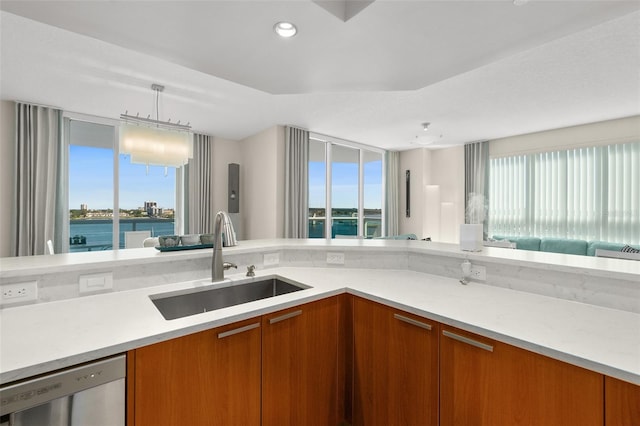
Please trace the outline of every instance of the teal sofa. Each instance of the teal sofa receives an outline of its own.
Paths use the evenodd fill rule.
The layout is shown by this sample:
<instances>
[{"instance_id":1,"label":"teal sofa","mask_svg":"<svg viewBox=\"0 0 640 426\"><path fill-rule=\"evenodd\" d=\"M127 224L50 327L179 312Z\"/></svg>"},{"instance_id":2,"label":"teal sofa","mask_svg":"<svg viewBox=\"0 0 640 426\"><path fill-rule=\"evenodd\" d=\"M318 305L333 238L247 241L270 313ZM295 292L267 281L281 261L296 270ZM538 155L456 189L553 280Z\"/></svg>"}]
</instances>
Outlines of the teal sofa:
<instances>
[{"instance_id":1,"label":"teal sofa","mask_svg":"<svg viewBox=\"0 0 640 426\"><path fill-rule=\"evenodd\" d=\"M418 239L416 235L417 234L401 234L397 235L384 237L376 237L373 239L382 239L401 240L416 240Z\"/></svg>"},{"instance_id":2,"label":"teal sofa","mask_svg":"<svg viewBox=\"0 0 640 426\"><path fill-rule=\"evenodd\" d=\"M615 251L619 251L626 245L621 243L615 243L599 241L589 241L573 239L551 238L525 237L519 237L495 235L492 238L496 240L506 240L516 243L516 249L535 251L539 251L590 256L595 256L596 250L599 249ZM637 249L640 247L631 245Z\"/></svg>"}]
</instances>

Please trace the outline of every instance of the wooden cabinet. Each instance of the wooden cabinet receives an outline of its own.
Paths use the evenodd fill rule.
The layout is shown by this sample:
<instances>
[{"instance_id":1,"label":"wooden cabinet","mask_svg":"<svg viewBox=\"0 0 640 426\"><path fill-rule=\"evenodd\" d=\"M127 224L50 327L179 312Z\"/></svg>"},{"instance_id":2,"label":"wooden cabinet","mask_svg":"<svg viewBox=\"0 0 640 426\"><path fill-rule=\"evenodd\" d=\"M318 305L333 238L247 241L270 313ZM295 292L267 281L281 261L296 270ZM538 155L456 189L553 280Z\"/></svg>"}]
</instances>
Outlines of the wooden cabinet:
<instances>
[{"instance_id":1,"label":"wooden cabinet","mask_svg":"<svg viewBox=\"0 0 640 426\"><path fill-rule=\"evenodd\" d=\"M337 425L340 419L339 409L342 405L343 387L339 382L340 373L339 358L339 298L333 297L263 316L262 323L263 340L262 365L262 426L315 426L324 426Z\"/></svg>"},{"instance_id":2,"label":"wooden cabinet","mask_svg":"<svg viewBox=\"0 0 640 426\"><path fill-rule=\"evenodd\" d=\"M440 425L485 425L489 426L538 425L603 425L603 376L594 372L450 327L443 326L440 344Z\"/></svg>"},{"instance_id":3,"label":"wooden cabinet","mask_svg":"<svg viewBox=\"0 0 640 426\"><path fill-rule=\"evenodd\" d=\"M405 425L436 426L438 421L438 323L361 298L353 297L353 333L354 337L353 350L353 410L352 419L353 425L379 426Z\"/></svg>"},{"instance_id":4,"label":"wooden cabinet","mask_svg":"<svg viewBox=\"0 0 640 426\"><path fill-rule=\"evenodd\" d=\"M128 353L127 422L129 426L219 425L228 426L332 426L346 420L355 426L383 426L406 425L435 426L593 425L604 426L640 425L640 387L474 334L358 297L343 295L302 305L274 313L136 349Z\"/></svg>"},{"instance_id":5,"label":"wooden cabinet","mask_svg":"<svg viewBox=\"0 0 640 426\"><path fill-rule=\"evenodd\" d=\"M609 377L605 377L605 426L640 425L640 386Z\"/></svg>"},{"instance_id":6,"label":"wooden cabinet","mask_svg":"<svg viewBox=\"0 0 640 426\"><path fill-rule=\"evenodd\" d=\"M261 335L260 317L136 349L128 354L128 426L151 426L200 425L241 426L260 425Z\"/></svg>"}]
</instances>

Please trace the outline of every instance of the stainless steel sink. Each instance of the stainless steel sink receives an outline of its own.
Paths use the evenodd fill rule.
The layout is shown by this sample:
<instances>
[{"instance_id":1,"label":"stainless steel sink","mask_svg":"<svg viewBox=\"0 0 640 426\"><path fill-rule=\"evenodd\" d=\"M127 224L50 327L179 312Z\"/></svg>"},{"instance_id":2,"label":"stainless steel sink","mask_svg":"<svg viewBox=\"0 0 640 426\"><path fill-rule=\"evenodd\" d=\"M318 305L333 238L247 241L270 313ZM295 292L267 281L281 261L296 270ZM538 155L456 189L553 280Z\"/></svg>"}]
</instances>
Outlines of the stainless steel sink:
<instances>
[{"instance_id":1,"label":"stainless steel sink","mask_svg":"<svg viewBox=\"0 0 640 426\"><path fill-rule=\"evenodd\" d=\"M271 278L223 287L217 286L210 286L192 290L151 295L151 300L167 321L171 320L253 301L277 296L302 290L308 287L283 281L277 278Z\"/></svg>"}]
</instances>

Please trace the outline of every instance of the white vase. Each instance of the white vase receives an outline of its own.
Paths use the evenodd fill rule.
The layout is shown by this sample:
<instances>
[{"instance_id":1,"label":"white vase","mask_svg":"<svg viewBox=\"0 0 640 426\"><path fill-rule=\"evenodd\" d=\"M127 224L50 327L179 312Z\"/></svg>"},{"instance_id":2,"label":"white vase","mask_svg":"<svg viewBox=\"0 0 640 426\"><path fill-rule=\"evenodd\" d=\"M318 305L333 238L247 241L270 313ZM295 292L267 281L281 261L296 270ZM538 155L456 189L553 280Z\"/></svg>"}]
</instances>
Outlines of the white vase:
<instances>
[{"instance_id":1,"label":"white vase","mask_svg":"<svg viewBox=\"0 0 640 426\"><path fill-rule=\"evenodd\" d=\"M460 249L464 251L481 251L483 247L483 224L460 224Z\"/></svg>"}]
</instances>

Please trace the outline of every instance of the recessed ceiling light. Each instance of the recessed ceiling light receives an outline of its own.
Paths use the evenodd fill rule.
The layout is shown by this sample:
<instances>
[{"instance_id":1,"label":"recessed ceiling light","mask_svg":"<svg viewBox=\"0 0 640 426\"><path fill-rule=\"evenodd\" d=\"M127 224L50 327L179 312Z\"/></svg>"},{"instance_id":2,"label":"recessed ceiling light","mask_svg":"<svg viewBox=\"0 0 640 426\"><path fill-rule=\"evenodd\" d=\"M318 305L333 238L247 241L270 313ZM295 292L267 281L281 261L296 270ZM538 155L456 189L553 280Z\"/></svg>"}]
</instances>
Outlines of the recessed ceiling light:
<instances>
[{"instance_id":1,"label":"recessed ceiling light","mask_svg":"<svg viewBox=\"0 0 640 426\"><path fill-rule=\"evenodd\" d=\"M517 6L520 6L525 4L529 2L529 0L513 0L513 4Z\"/></svg>"},{"instance_id":2,"label":"recessed ceiling light","mask_svg":"<svg viewBox=\"0 0 640 426\"><path fill-rule=\"evenodd\" d=\"M289 22L284 21L274 24L274 31L280 36L285 38L289 38L295 36L297 32L296 26Z\"/></svg>"},{"instance_id":3,"label":"recessed ceiling light","mask_svg":"<svg viewBox=\"0 0 640 426\"><path fill-rule=\"evenodd\" d=\"M426 123L422 123L423 130L426 131L429 129L430 123L428 122L424 122Z\"/></svg>"}]
</instances>

